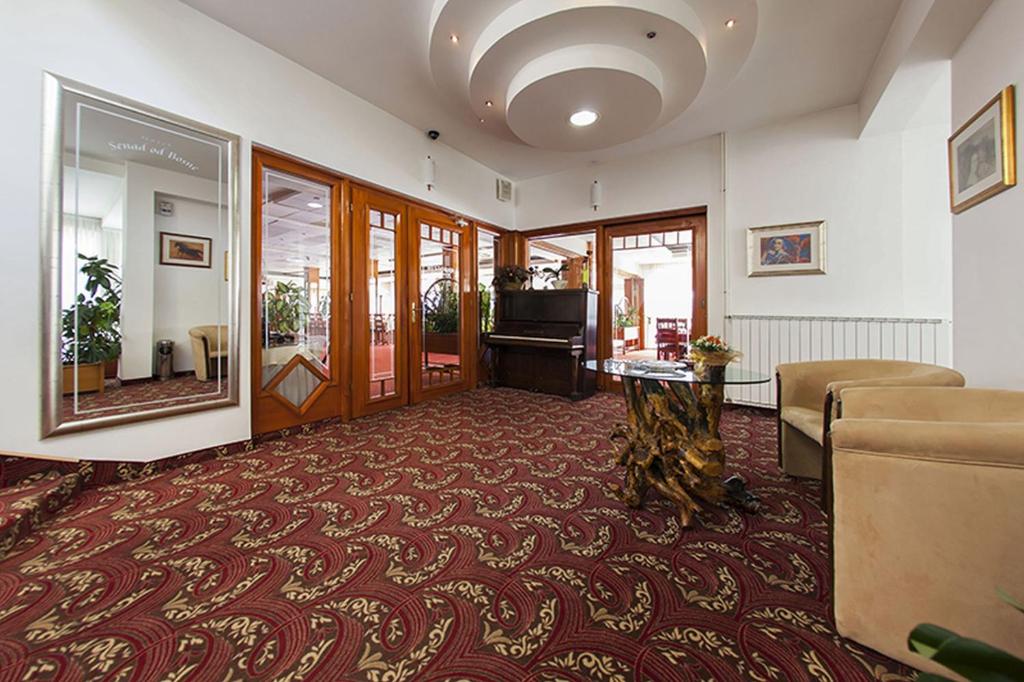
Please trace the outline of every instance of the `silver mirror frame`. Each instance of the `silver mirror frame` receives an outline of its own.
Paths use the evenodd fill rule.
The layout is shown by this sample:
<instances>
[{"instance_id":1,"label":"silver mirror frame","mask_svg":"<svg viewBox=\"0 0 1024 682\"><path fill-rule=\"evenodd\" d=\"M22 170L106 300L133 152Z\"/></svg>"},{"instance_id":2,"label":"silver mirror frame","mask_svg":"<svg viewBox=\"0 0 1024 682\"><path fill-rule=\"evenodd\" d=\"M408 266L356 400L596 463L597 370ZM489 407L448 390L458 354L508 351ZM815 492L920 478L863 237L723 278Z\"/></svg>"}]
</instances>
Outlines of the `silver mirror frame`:
<instances>
[{"instance_id":1,"label":"silver mirror frame","mask_svg":"<svg viewBox=\"0 0 1024 682\"><path fill-rule=\"evenodd\" d=\"M240 272L241 245L239 180L240 158L240 140L238 136L44 71L43 91L41 243L42 419L42 438L225 407L237 406L239 402L241 277ZM60 287L60 241L63 207L62 177L63 161L63 100L66 93L83 95L130 111L202 133L227 143L228 222L228 301L229 347L227 397L204 402L147 409L132 413L102 416L70 422L62 422L62 365L60 361L61 328Z\"/></svg>"}]
</instances>

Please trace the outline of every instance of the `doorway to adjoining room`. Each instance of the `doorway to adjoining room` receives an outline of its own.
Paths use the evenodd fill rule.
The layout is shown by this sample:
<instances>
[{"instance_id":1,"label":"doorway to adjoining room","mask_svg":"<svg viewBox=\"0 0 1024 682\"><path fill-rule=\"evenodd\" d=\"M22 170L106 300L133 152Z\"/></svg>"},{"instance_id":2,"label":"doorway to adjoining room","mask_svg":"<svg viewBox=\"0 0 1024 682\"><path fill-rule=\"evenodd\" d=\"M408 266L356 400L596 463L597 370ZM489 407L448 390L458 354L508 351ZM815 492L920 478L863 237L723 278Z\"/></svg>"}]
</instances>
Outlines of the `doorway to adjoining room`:
<instances>
[{"instance_id":1,"label":"doorway to adjoining room","mask_svg":"<svg viewBox=\"0 0 1024 682\"><path fill-rule=\"evenodd\" d=\"M632 360L645 359L676 360L686 355L692 327L693 309L693 236L690 230L670 230L661 232L612 237L612 288L613 310L612 358Z\"/></svg>"}]
</instances>

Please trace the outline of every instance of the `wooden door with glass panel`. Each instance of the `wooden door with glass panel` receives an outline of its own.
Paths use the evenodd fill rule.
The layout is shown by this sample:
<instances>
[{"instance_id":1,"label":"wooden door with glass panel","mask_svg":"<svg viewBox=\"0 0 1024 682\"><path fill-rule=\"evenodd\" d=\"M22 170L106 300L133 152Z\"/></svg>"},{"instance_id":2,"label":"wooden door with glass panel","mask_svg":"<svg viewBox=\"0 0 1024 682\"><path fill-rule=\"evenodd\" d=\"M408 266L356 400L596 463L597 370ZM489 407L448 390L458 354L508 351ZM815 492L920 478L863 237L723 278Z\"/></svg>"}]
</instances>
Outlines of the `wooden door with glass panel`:
<instances>
[{"instance_id":1,"label":"wooden door with glass panel","mask_svg":"<svg viewBox=\"0 0 1024 682\"><path fill-rule=\"evenodd\" d=\"M409 251L412 265L410 284L410 371L411 397L413 402L442 394L463 390L473 385L476 359L472 357L476 334L475 295L472 286L472 227L457 225L443 214L423 209L413 209L410 213Z\"/></svg>"},{"instance_id":2,"label":"wooden door with glass panel","mask_svg":"<svg viewBox=\"0 0 1024 682\"><path fill-rule=\"evenodd\" d=\"M390 196L362 188L354 188L353 193L353 328L352 335L354 354L352 399L354 417L409 404L408 359L409 355L406 282L408 278L409 260L407 245L407 204Z\"/></svg>"},{"instance_id":3,"label":"wooden door with glass panel","mask_svg":"<svg viewBox=\"0 0 1024 682\"><path fill-rule=\"evenodd\" d=\"M602 292L611 292L603 301L601 359L610 358L625 360L680 360L687 356L690 339L707 333L706 284L706 217L698 214L663 220L607 227L604 231L602 282ZM602 374L601 384L606 390L621 387L620 377Z\"/></svg>"},{"instance_id":4,"label":"wooden door with glass panel","mask_svg":"<svg viewBox=\"0 0 1024 682\"><path fill-rule=\"evenodd\" d=\"M337 311L347 292L341 281L342 245L341 205L344 200L344 183L334 176L255 150L254 154L253 269L253 343L252 355L253 433L263 433L343 414L344 398L341 358L341 319Z\"/></svg>"}]
</instances>

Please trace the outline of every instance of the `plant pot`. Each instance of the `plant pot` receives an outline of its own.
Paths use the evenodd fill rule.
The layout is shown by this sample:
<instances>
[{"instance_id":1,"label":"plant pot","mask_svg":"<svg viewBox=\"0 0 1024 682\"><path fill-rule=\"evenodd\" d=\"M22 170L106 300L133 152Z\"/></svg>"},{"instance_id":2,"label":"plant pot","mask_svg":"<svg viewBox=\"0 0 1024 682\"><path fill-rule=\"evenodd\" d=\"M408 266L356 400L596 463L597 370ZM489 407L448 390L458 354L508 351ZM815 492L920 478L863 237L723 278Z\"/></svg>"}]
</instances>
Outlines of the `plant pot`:
<instances>
[{"instance_id":1,"label":"plant pot","mask_svg":"<svg viewBox=\"0 0 1024 682\"><path fill-rule=\"evenodd\" d=\"M97 362L77 365L78 387L78 393L98 392L104 393L104 363ZM62 373L62 390L64 396L75 392L75 365L64 365Z\"/></svg>"},{"instance_id":2,"label":"plant pot","mask_svg":"<svg viewBox=\"0 0 1024 682\"><path fill-rule=\"evenodd\" d=\"M524 282L506 282L501 285L501 289L505 291L517 291L522 290L524 286Z\"/></svg>"},{"instance_id":3,"label":"plant pot","mask_svg":"<svg viewBox=\"0 0 1024 682\"><path fill-rule=\"evenodd\" d=\"M557 290L567 289L568 284L568 280L559 279L552 282L552 287Z\"/></svg>"},{"instance_id":4,"label":"plant pot","mask_svg":"<svg viewBox=\"0 0 1024 682\"><path fill-rule=\"evenodd\" d=\"M106 362L104 365L104 379L117 379L119 359L114 359Z\"/></svg>"},{"instance_id":5,"label":"plant pot","mask_svg":"<svg viewBox=\"0 0 1024 682\"><path fill-rule=\"evenodd\" d=\"M459 333L440 333L426 332L424 335L424 348L426 352L453 355L459 355Z\"/></svg>"}]
</instances>

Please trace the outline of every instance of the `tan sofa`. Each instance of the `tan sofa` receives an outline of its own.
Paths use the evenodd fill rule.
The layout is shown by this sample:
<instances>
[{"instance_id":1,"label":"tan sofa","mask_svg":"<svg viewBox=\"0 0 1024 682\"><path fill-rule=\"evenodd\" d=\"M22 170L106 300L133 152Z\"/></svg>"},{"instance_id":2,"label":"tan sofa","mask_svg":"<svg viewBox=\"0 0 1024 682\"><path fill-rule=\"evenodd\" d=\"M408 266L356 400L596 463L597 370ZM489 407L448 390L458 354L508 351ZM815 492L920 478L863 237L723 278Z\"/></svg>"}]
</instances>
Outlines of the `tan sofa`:
<instances>
[{"instance_id":1,"label":"tan sofa","mask_svg":"<svg viewBox=\"0 0 1024 682\"><path fill-rule=\"evenodd\" d=\"M819 479L823 478L823 464L830 422L837 416L839 407L835 399L843 388L859 386L964 386L964 377L956 371L935 365L903 361L858 359L808 362L782 364L777 367L777 409L779 465L787 475Z\"/></svg>"},{"instance_id":2,"label":"tan sofa","mask_svg":"<svg viewBox=\"0 0 1024 682\"><path fill-rule=\"evenodd\" d=\"M1020 600L1024 594L1024 392L980 389L924 388L854 388L842 390L843 413L832 429L834 609L839 633L919 669L938 672L943 670L906 650L908 633L919 623L930 622L1024 657L1021 614L997 598L997 586Z\"/></svg>"},{"instance_id":3,"label":"tan sofa","mask_svg":"<svg viewBox=\"0 0 1024 682\"><path fill-rule=\"evenodd\" d=\"M218 360L220 360L220 373L224 374L227 370L228 354L228 325L205 325L191 328L189 332L196 377L201 381L206 381L218 375Z\"/></svg>"}]
</instances>

